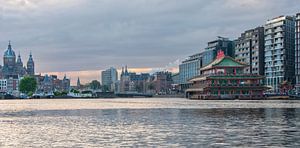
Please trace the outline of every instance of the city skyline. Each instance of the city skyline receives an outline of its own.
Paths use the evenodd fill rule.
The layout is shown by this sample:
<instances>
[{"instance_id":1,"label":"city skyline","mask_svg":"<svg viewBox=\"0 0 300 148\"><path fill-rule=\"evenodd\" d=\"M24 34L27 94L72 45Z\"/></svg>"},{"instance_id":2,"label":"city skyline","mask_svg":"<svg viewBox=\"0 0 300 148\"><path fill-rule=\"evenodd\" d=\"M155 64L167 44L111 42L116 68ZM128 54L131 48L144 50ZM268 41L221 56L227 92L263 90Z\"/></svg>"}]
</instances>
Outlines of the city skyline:
<instances>
[{"instance_id":1,"label":"city skyline","mask_svg":"<svg viewBox=\"0 0 300 148\"><path fill-rule=\"evenodd\" d=\"M257 1L259 0L250 0L241 2L233 0L208 2L206 1L191 1L187 2L179 1L164 1L160 0L154 1L102 1L98 3L90 1L59 1L43 2L31 0L21 0L17 1L0 1L0 22L1 28L0 45L3 51L6 49L8 40L12 40L15 51L24 54L32 51L38 64L36 65L37 73L58 73L59 75L70 74L75 75L81 72L91 74L88 76L84 74L78 75L80 77L85 77L91 81L97 73L97 79L100 78L99 70L103 70L111 66L115 67L119 69L126 64L130 67L138 69L142 69L165 68L177 67L178 61L185 59L188 55L200 52L205 46L207 41L213 40L217 36L224 36L233 39L237 38L243 30L263 25L268 20L280 15L292 15L299 11L297 7L300 3L292 0L285 1L273 0ZM93 71L99 71L94 74Z\"/></svg>"}]
</instances>

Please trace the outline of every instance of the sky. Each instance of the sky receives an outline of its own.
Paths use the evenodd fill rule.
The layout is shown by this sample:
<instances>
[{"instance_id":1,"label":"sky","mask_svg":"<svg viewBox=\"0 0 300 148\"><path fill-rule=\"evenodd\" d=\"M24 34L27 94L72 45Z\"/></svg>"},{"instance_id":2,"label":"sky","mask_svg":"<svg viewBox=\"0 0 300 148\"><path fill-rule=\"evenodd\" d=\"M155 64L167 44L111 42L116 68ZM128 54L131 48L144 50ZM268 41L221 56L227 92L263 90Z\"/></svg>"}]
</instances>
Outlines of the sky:
<instances>
[{"instance_id":1,"label":"sky","mask_svg":"<svg viewBox=\"0 0 300 148\"><path fill-rule=\"evenodd\" d=\"M176 71L179 63L187 57L204 49L208 41L214 40L218 35L235 39L244 31L264 24L267 20L280 15L294 15L300 11L300 0L294 0L174 0L0 0L0 40L1 58L10 39L16 53L21 53L23 61L25 63L31 50L35 61L37 73L43 73L56 74L61 77L66 73L72 80L72 84L76 83L77 77L81 78L84 83L94 79L100 79L100 71L112 67L119 69L127 64L131 71L144 72L152 72L156 70L165 70Z\"/></svg>"}]
</instances>

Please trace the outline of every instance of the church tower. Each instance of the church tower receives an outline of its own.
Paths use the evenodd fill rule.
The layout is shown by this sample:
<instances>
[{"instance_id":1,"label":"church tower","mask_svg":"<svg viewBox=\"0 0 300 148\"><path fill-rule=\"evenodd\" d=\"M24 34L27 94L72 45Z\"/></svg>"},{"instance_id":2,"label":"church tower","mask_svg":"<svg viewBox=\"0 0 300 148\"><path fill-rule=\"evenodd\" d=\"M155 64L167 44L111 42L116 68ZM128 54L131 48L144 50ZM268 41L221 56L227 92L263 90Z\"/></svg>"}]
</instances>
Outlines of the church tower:
<instances>
[{"instance_id":1,"label":"church tower","mask_svg":"<svg viewBox=\"0 0 300 148\"><path fill-rule=\"evenodd\" d=\"M22 63L20 52L17 59L17 63L16 63L18 67L24 68L23 67L23 61Z\"/></svg>"},{"instance_id":2,"label":"church tower","mask_svg":"<svg viewBox=\"0 0 300 148\"><path fill-rule=\"evenodd\" d=\"M8 47L6 51L5 50L3 59L4 63L3 68L3 73L6 75L10 75L14 73L16 64L16 58L15 53L12 48L10 41L9 42Z\"/></svg>"},{"instance_id":3,"label":"church tower","mask_svg":"<svg viewBox=\"0 0 300 148\"><path fill-rule=\"evenodd\" d=\"M16 64L16 73L21 77L22 77L26 74L26 70L23 66L23 64L20 53L19 53Z\"/></svg>"},{"instance_id":4,"label":"church tower","mask_svg":"<svg viewBox=\"0 0 300 148\"><path fill-rule=\"evenodd\" d=\"M32 54L30 51L29 61L28 59L27 66L27 74L30 75L34 75L35 74L35 70L34 63L32 56Z\"/></svg>"},{"instance_id":5,"label":"church tower","mask_svg":"<svg viewBox=\"0 0 300 148\"><path fill-rule=\"evenodd\" d=\"M81 89L81 87L80 78L78 76L77 83L77 89Z\"/></svg>"}]
</instances>

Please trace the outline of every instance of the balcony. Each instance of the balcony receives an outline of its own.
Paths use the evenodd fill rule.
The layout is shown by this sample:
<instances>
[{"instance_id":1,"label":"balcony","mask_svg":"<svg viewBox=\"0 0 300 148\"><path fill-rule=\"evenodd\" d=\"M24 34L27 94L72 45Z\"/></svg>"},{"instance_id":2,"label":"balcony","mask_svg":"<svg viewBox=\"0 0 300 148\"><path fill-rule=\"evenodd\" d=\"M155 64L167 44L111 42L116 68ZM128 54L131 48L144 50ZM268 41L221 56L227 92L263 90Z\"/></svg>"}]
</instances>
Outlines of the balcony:
<instances>
[{"instance_id":1,"label":"balcony","mask_svg":"<svg viewBox=\"0 0 300 148\"><path fill-rule=\"evenodd\" d=\"M275 32L282 32L284 30L280 27L278 27L278 28L273 31Z\"/></svg>"}]
</instances>

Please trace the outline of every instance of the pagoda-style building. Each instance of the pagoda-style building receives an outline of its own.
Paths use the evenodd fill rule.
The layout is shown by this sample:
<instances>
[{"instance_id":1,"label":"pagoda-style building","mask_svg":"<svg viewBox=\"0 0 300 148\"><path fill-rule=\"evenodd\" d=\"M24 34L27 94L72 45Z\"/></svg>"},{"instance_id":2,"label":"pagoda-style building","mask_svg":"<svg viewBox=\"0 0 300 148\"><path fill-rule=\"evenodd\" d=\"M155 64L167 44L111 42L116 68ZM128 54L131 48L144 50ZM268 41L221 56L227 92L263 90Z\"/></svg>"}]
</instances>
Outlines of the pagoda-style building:
<instances>
[{"instance_id":1,"label":"pagoda-style building","mask_svg":"<svg viewBox=\"0 0 300 148\"><path fill-rule=\"evenodd\" d=\"M200 75L189 80L192 84L192 87L186 90L186 97L190 99L263 99L264 97L263 92L268 88L263 85L263 81L264 77L256 74L248 74L244 73L244 68L248 67L248 65L234 60L234 59L228 56L225 56L223 51L219 51L217 57L214 61L202 68L200 70L201 75Z\"/></svg>"}]
</instances>

